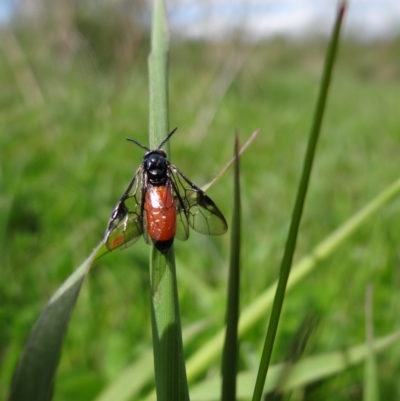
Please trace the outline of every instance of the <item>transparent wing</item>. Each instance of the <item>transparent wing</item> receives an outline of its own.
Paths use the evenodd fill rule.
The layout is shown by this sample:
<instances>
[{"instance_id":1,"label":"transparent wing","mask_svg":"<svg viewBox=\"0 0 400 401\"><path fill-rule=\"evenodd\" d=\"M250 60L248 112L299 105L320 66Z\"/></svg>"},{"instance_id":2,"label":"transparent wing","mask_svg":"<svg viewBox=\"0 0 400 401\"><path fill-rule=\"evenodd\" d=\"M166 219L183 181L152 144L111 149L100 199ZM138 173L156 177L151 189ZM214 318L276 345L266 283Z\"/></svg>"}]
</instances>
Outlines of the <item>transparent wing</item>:
<instances>
[{"instance_id":1,"label":"transparent wing","mask_svg":"<svg viewBox=\"0 0 400 401\"><path fill-rule=\"evenodd\" d=\"M142 165L136 172L126 191L117 204L111 216L106 232L104 241L107 247L110 251L119 248L125 248L136 242L143 232L143 223L142 219L143 203L143 195L144 187L143 183L144 177L144 170Z\"/></svg>"},{"instance_id":2,"label":"transparent wing","mask_svg":"<svg viewBox=\"0 0 400 401\"><path fill-rule=\"evenodd\" d=\"M196 186L174 166L170 163L169 168L171 181L173 184L177 207L177 239L187 239L189 234L187 224L197 232L208 235L223 235L228 229L227 223L222 213L215 204L201 189Z\"/></svg>"}]
</instances>

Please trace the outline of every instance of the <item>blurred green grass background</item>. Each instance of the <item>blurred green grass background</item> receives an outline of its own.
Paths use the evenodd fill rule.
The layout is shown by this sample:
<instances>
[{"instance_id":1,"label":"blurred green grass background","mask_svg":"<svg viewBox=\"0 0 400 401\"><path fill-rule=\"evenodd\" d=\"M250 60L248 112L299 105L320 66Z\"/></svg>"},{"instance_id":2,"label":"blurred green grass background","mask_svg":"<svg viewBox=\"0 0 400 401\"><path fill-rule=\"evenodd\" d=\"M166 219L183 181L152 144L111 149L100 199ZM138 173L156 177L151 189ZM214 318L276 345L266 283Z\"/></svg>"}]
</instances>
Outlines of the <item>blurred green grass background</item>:
<instances>
[{"instance_id":1,"label":"blurred green grass background","mask_svg":"<svg viewBox=\"0 0 400 401\"><path fill-rule=\"evenodd\" d=\"M75 20L78 37L61 35L51 23L41 28L19 24L13 31L2 30L0 61L0 150L0 243L1 251L0 290L0 396L4 396L26 337L39 313L54 291L102 238L110 214L142 159L142 151L124 140L129 136L147 145L148 117L148 90L147 59L149 45L146 33L128 34L116 24L84 18ZM170 126L179 128L171 143L171 159L196 185L203 185L215 176L232 155L234 134L237 128L242 144L257 127L262 132L242 157L243 235L241 301L244 306L276 280L318 88L326 44L320 37L294 43L278 39L255 44L242 42L234 36L219 43L185 41L172 37L170 60ZM398 103L400 88L400 40L377 43L358 43L348 38L340 48L296 252L298 259L399 176L400 130ZM395 200L366 223L352 238L287 296L273 361L281 361L296 329L310 312L318 314L323 322L313 352L341 349L365 340L364 300L366 284L374 283L374 320L376 337L399 329L400 249L400 202ZM86 281L70 325L56 383L56 400L90 400L128 364L150 344L148 248L142 240L124 252L116 251L99 260ZM192 233L187 242L175 241L182 320L184 326L206 317L214 322L210 333L224 325L226 278L229 235L216 239ZM318 385L313 399L360 399L364 371L361 366ZM396 347L378 357L382 400L399 398L400 347ZM258 362L268 318L242 340L241 368ZM231 178L228 174L207 192L231 221ZM188 355L195 350L196 344L187 350Z\"/></svg>"}]
</instances>

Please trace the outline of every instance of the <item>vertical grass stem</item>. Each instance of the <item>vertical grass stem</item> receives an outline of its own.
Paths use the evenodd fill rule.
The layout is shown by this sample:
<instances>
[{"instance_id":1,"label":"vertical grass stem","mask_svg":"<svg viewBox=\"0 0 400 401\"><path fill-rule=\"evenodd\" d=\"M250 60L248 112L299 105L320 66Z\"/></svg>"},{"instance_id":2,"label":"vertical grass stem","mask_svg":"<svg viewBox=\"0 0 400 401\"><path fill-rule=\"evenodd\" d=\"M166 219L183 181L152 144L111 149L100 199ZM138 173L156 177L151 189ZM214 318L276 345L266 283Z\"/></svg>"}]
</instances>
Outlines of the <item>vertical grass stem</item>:
<instances>
[{"instance_id":1,"label":"vertical grass stem","mask_svg":"<svg viewBox=\"0 0 400 401\"><path fill-rule=\"evenodd\" d=\"M154 356L155 376L157 397L158 401L183 400L189 400L189 396L184 359L181 326L179 312L178 295L174 255L172 247L165 255L161 253L153 246L150 262L151 296L151 314ZM153 20L151 44L151 53L149 59L149 80L150 98L149 121L149 144L151 149L158 147L168 134L169 125L168 120L168 30L164 2L160 0L153 0ZM168 154L169 145L167 142L166 148Z\"/></svg>"}]
</instances>

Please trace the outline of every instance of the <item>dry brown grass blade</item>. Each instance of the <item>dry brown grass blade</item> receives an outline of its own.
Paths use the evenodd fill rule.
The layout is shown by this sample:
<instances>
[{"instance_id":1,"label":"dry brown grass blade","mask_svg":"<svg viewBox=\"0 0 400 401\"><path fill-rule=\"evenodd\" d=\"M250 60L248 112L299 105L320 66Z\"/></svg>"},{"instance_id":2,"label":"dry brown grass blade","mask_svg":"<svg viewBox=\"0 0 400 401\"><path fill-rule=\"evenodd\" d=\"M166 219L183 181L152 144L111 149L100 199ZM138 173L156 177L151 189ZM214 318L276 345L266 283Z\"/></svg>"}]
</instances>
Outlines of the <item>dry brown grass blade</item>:
<instances>
[{"instance_id":1,"label":"dry brown grass blade","mask_svg":"<svg viewBox=\"0 0 400 401\"><path fill-rule=\"evenodd\" d=\"M201 187L202 190L205 191L209 189L213 184L221 178L233 163L236 157L232 157L232 158L224 167L220 172L213 180L206 184ZM260 131L259 129L255 131L254 131L247 141L245 143L241 148L238 154L239 154L240 157L242 154L258 135Z\"/></svg>"}]
</instances>

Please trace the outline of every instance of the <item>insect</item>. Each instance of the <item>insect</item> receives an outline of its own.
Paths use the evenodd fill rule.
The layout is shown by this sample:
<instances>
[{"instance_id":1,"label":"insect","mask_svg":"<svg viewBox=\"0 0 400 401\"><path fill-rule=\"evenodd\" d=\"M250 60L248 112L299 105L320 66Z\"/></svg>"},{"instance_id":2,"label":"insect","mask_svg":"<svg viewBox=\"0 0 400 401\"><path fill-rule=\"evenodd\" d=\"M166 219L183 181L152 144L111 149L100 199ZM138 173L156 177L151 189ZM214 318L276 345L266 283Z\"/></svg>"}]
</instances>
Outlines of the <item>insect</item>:
<instances>
[{"instance_id":1,"label":"insect","mask_svg":"<svg viewBox=\"0 0 400 401\"><path fill-rule=\"evenodd\" d=\"M146 244L154 244L160 252L166 253L172 245L175 237L181 240L187 240L189 236L189 226L197 232L208 235L223 235L227 230L227 223L222 213L211 199L199 188L190 181L182 172L169 162L165 151L161 149L174 133L177 127L161 142L157 149L151 150L133 139L126 138L146 151L141 164L134 175L127 189L117 204L111 216L105 235L104 241L108 250L110 251L120 247L128 247L137 241L142 234Z\"/></svg>"}]
</instances>

